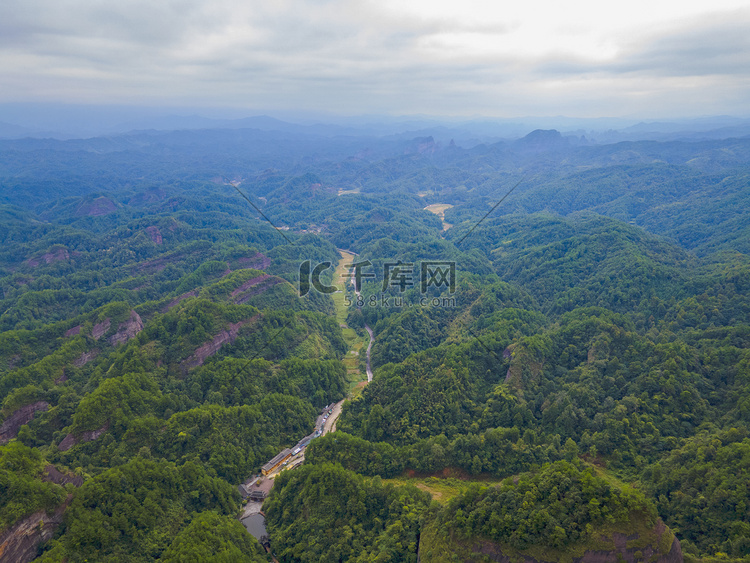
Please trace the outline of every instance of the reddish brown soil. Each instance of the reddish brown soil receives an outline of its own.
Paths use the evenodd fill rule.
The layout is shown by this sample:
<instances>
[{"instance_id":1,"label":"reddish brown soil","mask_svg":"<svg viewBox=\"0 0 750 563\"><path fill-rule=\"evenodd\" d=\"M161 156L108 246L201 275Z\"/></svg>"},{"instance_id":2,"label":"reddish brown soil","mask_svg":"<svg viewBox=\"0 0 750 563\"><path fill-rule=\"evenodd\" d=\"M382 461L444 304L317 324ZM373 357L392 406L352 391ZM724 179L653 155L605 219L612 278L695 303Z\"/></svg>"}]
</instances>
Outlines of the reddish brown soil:
<instances>
[{"instance_id":1,"label":"reddish brown soil","mask_svg":"<svg viewBox=\"0 0 750 563\"><path fill-rule=\"evenodd\" d=\"M115 211L116 207L115 203L110 199L102 196L95 199L89 202L83 202L76 211L76 216L99 216L106 215Z\"/></svg>"},{"instance_id":2,"label":"reddish brown soil","mask_svg":"<svg viewBox=\"0 0 750 563\"><path fill-rule=\"evenodd\" d=\"M158 245L161 245L163 242L162 234L157 226L150 226L145 229L147 233L153 242Z\"/></svg>"},{"instance_id":3,"label":"reddish brown soil","mask_svg":"<svg viewBox=\"0 0 750 563\"><path fill-rule=\"evenodd\" d=\"M258 253L254 255L249 257L242 257L238 259L238 262L242 268L248 268L260 270L264 270L269 267L271 263L271 259L261 253Z\"/></svg>"},{"instance_id":4,"label":"reddish brown soil","mask_svg":"<svg viewBox=\"0 0 750 563\"><path fill-rule=\"evenodd\" d=\"M235 323L230 323L227 328L218 333L212 340L205 343L201 346L187 359L182 362L182 367L184 371L197 367L203 364L207 358L213 355L217 352L226 344L230 344L235 341L241 328L251 323L257 319L259 314L249 319Z\"/></svg>"},{"instance_id":5,"label":"reddish brown soil","mask_svg":"<svg viewBox=\"0 0 750 563\"><path fill-rule=\"evenodd\" d=\"M78 325L70 329L65 332L64 337L69 337L74 336L79 334L82 327L82 325Z\"/></svg>"},{"instance_id":6,"label":"reddish brown soil","mask_svg":"<svg viewBox=\"0 0 750 563\"><path fill-rule=\"evenodd\" d=\"M196 289L185 293L177 297L171 301L161 309L161 312L164 313L168 311L175 306L181 302L181 301L190 297L194 297L198 295L198 290Z\"/></svg>"},{"instance_id":7,"label":"reddish brown soil","mask_svg":"<svg viewBox=\"0 0 750 563\"><path fill-rule=\"evenodd\" d=\"M65 248L58 248L39 257L30 259L26 263L32 267L37 267L43 263L50 264L60 261L67 260L71 257L69 253Z\"/></svg>"}]
</instances>

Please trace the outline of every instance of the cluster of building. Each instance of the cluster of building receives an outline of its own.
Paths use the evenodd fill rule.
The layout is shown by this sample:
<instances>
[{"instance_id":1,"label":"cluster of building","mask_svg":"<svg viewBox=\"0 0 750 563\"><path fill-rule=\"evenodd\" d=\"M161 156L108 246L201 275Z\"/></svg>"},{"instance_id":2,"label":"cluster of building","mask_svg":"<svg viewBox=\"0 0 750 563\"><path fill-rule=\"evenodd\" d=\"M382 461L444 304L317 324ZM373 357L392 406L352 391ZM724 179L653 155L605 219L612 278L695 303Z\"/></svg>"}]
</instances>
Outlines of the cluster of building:
<instances>
[{"instance_id":1,"label":"cluster of building","mask_svg":"<svg viewBox=\"0 0 750 563\"><path fill-rule=\"evenodd\" d=\"M287 464L290 459L304 450L311 440L323 434L325 422L332 411L334 405L332 404L324 408L316 423L316 430L311 434L303 438L292 448L286 448L280 452L260 468L263 476L267 476ZM265 480L259 478L238 486L242 497L254 501L260 501L264 500L270 491L273 482L267 479Z\"/></svg>"},{"instance_id":2,"label":"cluster of building","mask_svg":"<svg viewBox=\"0 0 750 563\"><path fill-rule=\"evenodd\" d=\"M282 466L292 457L302 452L312 439L316 438L322 434L322 428L318 428L311 434L302 439L292 448L287 448L282 451L264 465L261 470L263 475L267 475L273 472L277 469Z\"/></svg>"},{"instance_id":3,"label":"cluster of building","mask_svg":"<svg viewBox=\"0 0 750 563\"><path fill-rule=\"evenodd\" d=\"M262 502L268 495L274 483L271 479L256 478L245 484L240 484L238 488L243 499L247 499L254 502Z\"/></svg>"}]
</instances>

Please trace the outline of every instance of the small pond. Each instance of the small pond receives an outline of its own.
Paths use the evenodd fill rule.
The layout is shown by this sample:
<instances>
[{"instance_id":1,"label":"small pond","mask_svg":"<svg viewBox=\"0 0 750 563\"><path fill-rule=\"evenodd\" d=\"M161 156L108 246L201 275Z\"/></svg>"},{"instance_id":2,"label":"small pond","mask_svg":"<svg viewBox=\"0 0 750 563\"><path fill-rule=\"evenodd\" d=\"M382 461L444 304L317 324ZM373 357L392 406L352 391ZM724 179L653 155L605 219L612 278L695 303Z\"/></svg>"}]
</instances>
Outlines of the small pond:
<instances>
[{"instance_id":1,"label":"small pond","mask_svg":"<svg viewBox=\"0 0 750 563\"><path fill-rule=\"evenodd\" d=\"M249 533L259 540L263 536L267 535L265 524L265 517L259 513L252 514L241 520L241 521L245 526Z\"/></svg>"}]
</instances>

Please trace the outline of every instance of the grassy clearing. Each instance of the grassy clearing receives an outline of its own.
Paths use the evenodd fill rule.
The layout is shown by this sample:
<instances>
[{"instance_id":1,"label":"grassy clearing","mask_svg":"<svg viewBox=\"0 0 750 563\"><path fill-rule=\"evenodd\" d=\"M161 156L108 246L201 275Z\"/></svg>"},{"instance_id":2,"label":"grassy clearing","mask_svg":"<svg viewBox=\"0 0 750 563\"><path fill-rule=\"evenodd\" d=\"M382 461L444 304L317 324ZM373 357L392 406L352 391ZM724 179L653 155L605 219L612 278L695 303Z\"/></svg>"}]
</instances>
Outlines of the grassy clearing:
<instances>
[{"instance_id":1,"label":"grassy clearing","mask_svg":"<svg viewBox=\"0 0 750 563\"><path fill-rule=\"evenodd\" d=\"M462 478L450 477L446 478L430 477L413 477L402 476L390 479L383 480L398 486L409 484L413 485L422 490L430 493L433 499L443 505L453 498L466 490L472 485L478 483L484 486L491 486L498 485L503 481L500 479L490 479L481 477L473 478Z\"/></svg>"},{"instance_id":2,"label":"grassy clearing","mask_svg":"<svg viewBox=\"0 0 750 563\"><path fill-rule=\"evenodd\" d=\"M341 259L335 271L333 283L340 291L332 295L336 309L336 315L337 321L342 328L342 334L348 346L348 351L342 361L346 367L350 386L350 397L356 396L362 389L356 390L356 386L361 382L366 379L366 375L360 369L360 354L366 350L367 342L367 337L359 336L353 329L346 326L346 321L348 310L346 303L346 283L349 271L345 266L354 262L354 255L348 252L340 250Z\"/></svg>"},{"instance_id":3,"label":"grassy clearing","mask_svg":"<svg viewBox=\"0 0 750 563\"><path fill-rule=\"evenodd\" d=\"M443 227L443 231L449 230L448 229L453 226L445 221L445 211L454 206L450 204L432 204L425 207L424 209L433 213L437 215L441 219Z\"/></svg>"},{"instance_id":4,"label":"grassy clearing","mask_svg":"<svg viewBox=\"0 0 750 563\"><path fill-rule=\"evenodd\" d=\"M334 274L333 285L339 288L339 291L331 295L335 305L337 322L341 325L345 325L348 312L345 299L346 295L346 282L349 271L345 265L353 263L354 255L348 252L341 250L340 252L341 258Z\"/></svg>"},{"instance_id":5,"label":"grassy clearing","mask_svg":"<svg viewBox=\"0 0 750 563\"><path fill-rule=\"evenodd\" d=\"M367 383L366 379L361 381L351 383L348 394L348 399L353 400L361 395Z\"/></svg>"}]
</instances>

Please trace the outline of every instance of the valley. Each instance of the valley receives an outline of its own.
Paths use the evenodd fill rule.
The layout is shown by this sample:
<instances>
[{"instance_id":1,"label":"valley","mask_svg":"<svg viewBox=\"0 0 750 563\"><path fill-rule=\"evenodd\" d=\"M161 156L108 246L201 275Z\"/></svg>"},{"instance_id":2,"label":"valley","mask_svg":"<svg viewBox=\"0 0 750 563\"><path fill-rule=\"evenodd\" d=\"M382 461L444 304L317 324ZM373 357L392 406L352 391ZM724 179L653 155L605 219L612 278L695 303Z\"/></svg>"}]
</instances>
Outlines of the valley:
<instances>
[{"instance_id":1,"label":"valley","mask_svg":"<svg viewBox=\"0 0 750 563\"><path fill-rule=\"evenodd\" d=\"M750 217L747 213L750 141L744 138L589 143L556 131L534 131L523 137L464 147L428 136L347 138L250 130L137 133L109 139L0 141L0 331L0 561L198 561L209 552L224 560L258 562L272 557L239 521L262 511L274 559L287 563L327 561L443 561L744 562L750 555L749 477ZM257 503L243 505L239 482L256 491ZM354 290L353 262L361 263L361 286Z\"/></svg>"}]
</instances>

